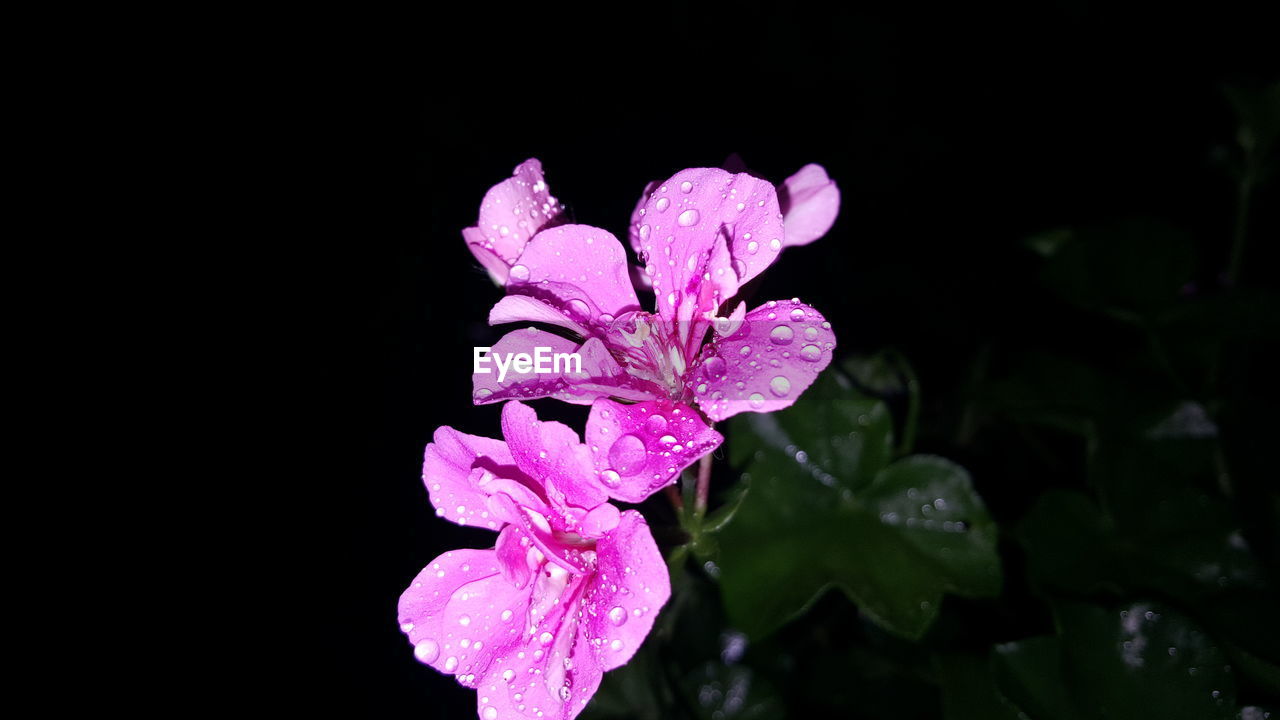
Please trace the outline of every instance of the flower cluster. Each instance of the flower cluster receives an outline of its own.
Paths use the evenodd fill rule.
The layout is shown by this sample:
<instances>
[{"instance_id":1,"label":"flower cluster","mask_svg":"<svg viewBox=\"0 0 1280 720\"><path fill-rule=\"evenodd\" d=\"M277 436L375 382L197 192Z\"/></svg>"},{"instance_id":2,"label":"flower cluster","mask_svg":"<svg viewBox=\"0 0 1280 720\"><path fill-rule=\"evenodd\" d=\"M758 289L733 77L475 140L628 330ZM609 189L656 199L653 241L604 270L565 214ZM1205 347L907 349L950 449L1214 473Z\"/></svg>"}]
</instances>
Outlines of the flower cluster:
<instances>
[{"instance_id":1,"label":"flower cluster","mask_svg":"<svg viewBox=\"0 0 1280 720\"><path fill-rule=\"evenodd\" d=\"M484 196L477 225L462 231L469 249L507 294L489 311L490 324L525 323L493 345L494 354L533 352L536 347L579 354L583 365L552 375L516 372L473 375L473 400L478 404L502 402L502 441L469 435L443 426L426 449L423 478L439 517L499 533L493 549L449 551L427 565L400 598L399 619L418 660L476 689L480 718L575 718L594 694L604 672L625 664L641 645L671 592L667 569L644 519L636 510L620 511L610 500L638 503L669 484L724 441L711 423L744 411L767 412L790 406L829 363L836 338L820 313L797 299L770 301L747 311L741 289L774 261L784 247L812 242L830 229L839 206L839 191L820 166L808 165L777 188L751 173L691 168L647 187L632 216L627 237L641 265L632 266L620 241L606 230L566 222L565 210L550 193L538 159L529 159ZM583 438L562 423L541 421L523 401L546 397L591 406ZM653 311L642 309L636 288L654 294Z\"/></svg>"}]
</instances>

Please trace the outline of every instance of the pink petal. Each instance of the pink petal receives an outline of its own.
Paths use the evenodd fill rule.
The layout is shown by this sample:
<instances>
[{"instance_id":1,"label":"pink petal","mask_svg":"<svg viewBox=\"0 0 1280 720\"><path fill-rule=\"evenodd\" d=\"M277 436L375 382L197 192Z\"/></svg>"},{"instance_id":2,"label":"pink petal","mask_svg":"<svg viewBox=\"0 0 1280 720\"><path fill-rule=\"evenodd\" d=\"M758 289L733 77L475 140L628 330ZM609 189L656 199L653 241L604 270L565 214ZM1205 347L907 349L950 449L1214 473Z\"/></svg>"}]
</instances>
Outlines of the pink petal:
<instances>
[{"instance_id":1,"label":"pink petal","mask_svg":"<svg viewBox=\"0 0 1280 720\"><path fill-rule=\"evenodd\" d=\"M586 225L565 225L541 232L528 244L511 270L507 285L508 293L529 295L562 309L583 324L610 323L618 314L639 309L639 303L629 279L626 254L618 240L607 231Z\"/></svg>"},{"instance_id":2,"label":"pink petal","mask_svg":"<svg viewBox=\"0 0 1280 720\"><path fill-rule=\"evenodd\" d=\"M578 335L585 336L589 331L567 312L535 298L522 295L506 295L490 310L488 322L492 325L520 322L539 322L566 328Z\"/></svg>"},{"instance_id":3,"label":"pink petal","mask_svg":"<svg viewBox=\"0 0 1280 720\"><path fill-rule=\"evenodd\" d=\"M637 231L654 287L658 311L666 319L673 319L683 297L703 295L701 287L705 281L715 286L726 280L723 272L736 273L736 284L745 283L773 262L782 246L783 230L775 191L772 185L744 173L734 175L718 168L685 169L669 179L650 195L645 205L645 214ZM715 266L707 265L722 229L733 261ZM729 296L720 292L719 301ZM710 280L703 279L709 272Z\"/></svg>"},{"instance_id":4,"label":"pink petal","mask_svg":"<svg viewBox=\"0 0 1280 720\"><path fill-rule=\"evenodd\" d=\"M586 428L586 437L600 482L611 497L628 502L640 502L659 489L674 482L681 471L721 444L723 437L708 426L693 408L664 399L626 405L606 399L599 399L593 404Z\"/></svg>"},{"instance_id":5,"label":"pink petal","mask_svg":"<svg viewBox=\"0 0 1280 720\"><path fill-rule=\"evenodd\" d=\"M641 254L642 248L638 231L646 212L645 206L649 196L661 185L660 181L652 181L647 184L633 209L628 227L628 239L630 245L637 255Z\"/></svg>"},{"instance_id":6,"label":"pink petal","mask_svg":"<svg viewBox=\"0 0 1280 720\"><path fill-rule=\"evenodd\" d=\"M559 611L535 629L520 646L513 648L491 665L489 671L477 686L478 715L481 720L500 720L510 718L534 720L572 720L583 710L598 688L603 673L596 660L594 645L582 633L576 612L565 613L562 606L557 606Z\"/></svg>"},{"instance_id":7,"label":"pink petal","mask_svg":"<svg viewBox=\"0 0 1280 720\"><path fill-rule=\"evenodd\" d=\"M524 588L528 583L535 568L531 566L529 559L529 544L524 534L519 528L510 525L502 529L494 549L496 559L504 578L517 589Z\"/></svg>"},{"instance_id":8,"label":"pink petal","mask_svg":"<svg viewBox=\"0 0 1280 720\"><path fill-rule=\"evenodd\" d=\"M456 675L464 685L475 685L471 675L482 676L496 657L503 655L521 639L527 616L529 593L518 589L502 576L493 550L456 550L444 554L429 563L404 592L399 600L399 622L414 648L415 658L442 672Z\"/></svg>"},{"instance_id":9,"label":"pink petal","mask_svg":"<svg viewBox=\"0 0 1280 720\"><path fill-rule=\"evenodd\" d=\"M463 228L462 233L468 248L485 269L495 284L502 286L506 283L510 264L500 256L487 242L483 233L476 227Z\"/></svg>"},{"instance_id":10,"label":"pink petal","mask_svg":"<svg viewBox=\"0 0 1280 720\"><path fill-rule=\"evenodd\" d=\"M544 178L540 162L536 159L529 159L514 169L512 177L493 186L486 194L481 205L475 234L463 231L469 245L489 251L509 265L517 259L530 239L541 229L556 224L563 209L550 193Z\"/></svg>"},{"instance_id":11,"label":"pink petal","mask_svg":"<svg viewBox=\"0 0 1280 720\"><path fill-rule=\"evenodd\" d=\"M548 498L554 507L564 508L567 504L583 508L592 508L605 501L606 495L596 479L590 453L574 430L558 422L543 422L538 420L534 410L517 400L503 406L502 419L503 433L517 465L529 476L543 480Z\"/></svg>"},{"instance_id":12,"label":"pink petal","mask_svg":"<svg viewBox=\"0 0 1280 720\"><path fill-rule=\"evenodd\" d=\"M536 367L525 373L516 372L513 365L500 382L497 367L491 360L487 366L488 373L473 373L473 401L478 405L514 399L533 399L550 396L574 404L589 404L599 397L616 397L630 399L646 399L661 390L628 374L618 363L599 339L592 337L580 346L576 342L537 328L530 327L508 333L491 348L490 353L505 357L518 353L524 353L533 357L538 348L544 348L549 356L566 353L577 353L581 359L581 373L536 373Z\"/></svg>"},{"instance_id":13,"label":"pink petal","mask_svg":"<svg viewBox=\"0 0 1280 720\"><path fill-rule=\"evenodd\" d=\"M424 455L423 479L438 515L459 524L498 529L499 521L487 512L488 491L483 489L485 484L500 476L511 477L520 474L505 442L466 434L446 426L436 429L433 442L427 445Z\"/></svg>"},{"instance_id":14,"label":"pink petal","mask_svg":"<svg viewBox=\"0 0 1280 720\"><path fill-rule=\"evenodd\" d=\"M600 667L607 671L618 667L629 661L642 644L651 630L658 612L671 596L668 570L643 517L635 509L622 512L620 525L597 543L597 571L584 592L583 634L591 639Z\"/></svg>"},{"instance_id":15,"label":"pink petal","mask_svg":"<svg viewBox=\"0 0 1280 720\"><path fill-rule=\"evenodd\" d=\"M784 216L785 235L783 246L805 245L825 235L833 225L838 213L840 204L840 194L836 183L830 179L822 165L808 164L785 180L779 191L780 206Z\"/></svg>"},{"instance_id":16,"label":"pink petal","mask_svg":"<svg viewBox=\"0 0 1280 720\"><path fill-rule=\"evenodd\" d=\"M789 301L772 301L747 313L743 324L735 333L704 348L702 358L692 377L695 399L710 419L718 421L744 411L769 412L790 406L830 362L836 340L828 322L812 307L793 299Z\"/></svg>"}]
</instances>

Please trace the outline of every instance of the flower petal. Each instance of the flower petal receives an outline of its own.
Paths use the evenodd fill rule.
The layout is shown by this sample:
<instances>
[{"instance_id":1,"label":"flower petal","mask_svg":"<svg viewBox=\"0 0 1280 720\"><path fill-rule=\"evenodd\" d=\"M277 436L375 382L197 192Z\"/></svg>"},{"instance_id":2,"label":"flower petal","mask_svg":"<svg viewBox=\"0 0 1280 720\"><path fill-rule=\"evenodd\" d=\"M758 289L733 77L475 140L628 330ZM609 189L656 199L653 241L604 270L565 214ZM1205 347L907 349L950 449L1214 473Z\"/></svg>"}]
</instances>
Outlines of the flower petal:
<instances>
[{"instance_id":1,"label":"flower petal","mask_svg":"<svg viewBox=\"0 0 1280 720\"><path fill-rule=\"evenodd\" d=\"M628 502L640 502L659 489L674 482L682 470L722 443L723 437L705 423L693 408L664 399L626 405L607 399L600 399L593 403L586 427L586 436L600 484L611 497Z\"/></svg>"},{"instance_id":2,"label":"flower petal","mask_svg":"<svg viewBox=\"0 0 1280 720\"><path fill-rule=\"evenodd\" d=\"M463 228L462 233L468 248L485 269L495 284L499 286L506 285L509 269L509 263L500 256L490 245L481 231L476 227Z\"/></svg>"},{"instance_id":3,"label":"flower petal","mask_svg":"<svg viewBox=\"0 0 1280 720\"><path fill-rule=\"evenodd\" d=\"M640 308L630 281L626 254L618 240L606 230L584 225L566 225L542 231L530 241L511 270L507 285L508 293L530 295L561 309L584 324L610 323L617 315Z\"/></svg>"},{"instance_id":4,"label":"flower petal","mask_svg":"<svg viewBox=\"0 0 1280 720\"><path fill-rule=\"evenodd\" d=\"M593 508L606 500L606 495L596 478L590 452L581 442L577 433L563 423L538 421L535 410L518 401L512 401L503 406L502 417L503 433L517 465L529 476L543 480L547 496L553 507L563 510L569 505L585 508Z\"/></svg>"},{"instance_id":5,"label":"flower petal","mask_svg":"<svg viewBox=\"0 0 1280 720\"><path fill-rule=\"evenodd\" d=\"M559 203L551 194L544 179L540 161L531 158L515 168L512 177L492 187L486 194L481 204L477 226L462 231L468 246L495 279L506 280L506 271L490 259L496 256L505 265L510 265L517 259L530 239L540 230L557 223L563 210Z\"/></svg>"},{"instance_id":6,"label":"flower petal","mask_svg":"<svg viewBox=\"0 0 1280 720\"><path fill-rule=\"evenodd\" d=\"M529 591L522 591L502 576L493 550L456 550L444 554L429 563L404 592L399 601L399 622L414 648L415 658L442 672L456 675L463 685L474 685L474 676L482 676L495 657L503 655L520 640L525 625L529 602Z\"/></svg>"},{"instance_id":7,"label":"flower petal","mask_svg":"<svg viewBox=\"0 0 1280 720\"><path fill-rule=\"evenodd\" d=\"M637 232L654 287L659 313L669 320L676 317L675 309L685 296L700 296L705 274L711 273L710 283L718 283L717 270L730 269L737 274L737 284L745 283L773 262L782 246L783 231L776 193L771 184L744 173L734 174L715 168L695 168L678 172L651 194L644 207L645 214ZM714 241L723 233L732 257L732 268L704 266L704 259L712 255ZM720 302L729 297L721 293Z\"/></svg>"},{"instance_id":8,"label":"flower petal","mask_svg":"<svg viewBox=\"0 0 1280 720\"><path fill-rule=\"evenodd\" d=\"M481 720L500 720L508 718L522 718L530 720L572 720L582 711L598 689L603 672L596 660L593 644L581 633L578 613L559 605L554 616L535 628L520 645L509 650L504 657L494 662L477 688L478 713Z\"/></svg>"},{"instance_id":9,"label":"flower petal","mask_svg":"<svg viewBox=\"0 0 1280 720\"><path fill-rule=\"evenodd\" d=\"M661 185L660 181L652 181L647 184L633 209L628 227L628 239L630 245L638 256L642 251L642 246L639 235L639 228L647 211L645 205L650 195Z\"/></svg>"},{"instance_id":10,"label":"flower petal","mask_svg":"<svg viewBox=\"0 0 1280 720\"><path fill-rule=\"evenodd\" d=\"M427 445L424 455L423 479L438 515L458 524L498 529L499 521L487 511L488 492L483 486L499 477L523 479L505 442L466 434L446 426L436 429L433 442Z\"/></svg>"},{"instance_id":11,"label":"flower petal","mask_svg":"<svg viewBox=\"0 0 1280 720\"><path fill-rule=\"evenodd\" d=\"M667 568L643 517L635 509L623 512L618 526L597 543L597 571L585 590L583 597L583 634L591 639L600 667L605 671L619 667L631 659L651 630L657 613L670 597L670 582Z\"/></svg>"},{"instance_id":12,"label":"flower petal","mask_svg":"<svg viewBox=\"0 0 1280 720\"><path fill-rule=\"evenodd\" d=\"M822 165L808 164L785 180L779 191L780 207L784 217L785 235L783 241L784 246L805 245L825 235L835 222L840 207L840 194L836 183L830 179Z\"/></svg>"},{"instance_id":13,"label":"flower petal","mask_svg":"<svg viewBox=\"0 0 1280 720\"><path fill-rule=\"evenodd\" d=\"M544 357L554 370L554 355L577 353L581 360L580 373L577 363L561 362L561 371L570 368L575 372L538 373L535 365L527 372L517 372L512 364L500 381L498 366L492 360L485 367L489 372L473 373L473 401L479 405L514 399L533 399L550 396L574 404L589 404L599 397L616 397L628 399L646 399L662 391L657 388L627 373L612 356L602 341L594 337L579 346L576 342L537 328L530 327L508 333L491 348L490 355L507 358L522 352L534 359L538 348L545 348Z\"/></svg>"},{"instance_id":14,"label":"flower petal","mask_svg":"<svg viewBox=\"0 0 1280 720\"><path fill-rule=\"evenodd\" d=\"M745 411L770 412L790 406L830 362L835 344L835 336L821 314L811 307L794 299L789 301L772 301L747 313L741 327L730 336L718 339L703 351L701 360L693 375L696 401L710 419L717 421Z\"/></svg>"},{"instance_id":15,"label":"flower petal","mask_svg":"<svg viewBox=\"0 0 1280 720\"><path fill-rule=\"evenodd\" d=\"M588 334L587 330L567 312L535 298L522 295L507 295L491 308L487 322L492 325L520 322L540 322L565 328L583 337Z\"/></svg>"},{"instance_id":16,"label":"flower petal","mask_svg":"<svg viewBox=\"0 0 1280 720\"><path fill-rule=\"evenodd\" d=\"M530 544L521 530L517 527L508 524L500 533L494 549L496 559L504 578L518 589L526 586L531 578L534 568L530 564L528 548Z\"/></svg>"}]
</instances>

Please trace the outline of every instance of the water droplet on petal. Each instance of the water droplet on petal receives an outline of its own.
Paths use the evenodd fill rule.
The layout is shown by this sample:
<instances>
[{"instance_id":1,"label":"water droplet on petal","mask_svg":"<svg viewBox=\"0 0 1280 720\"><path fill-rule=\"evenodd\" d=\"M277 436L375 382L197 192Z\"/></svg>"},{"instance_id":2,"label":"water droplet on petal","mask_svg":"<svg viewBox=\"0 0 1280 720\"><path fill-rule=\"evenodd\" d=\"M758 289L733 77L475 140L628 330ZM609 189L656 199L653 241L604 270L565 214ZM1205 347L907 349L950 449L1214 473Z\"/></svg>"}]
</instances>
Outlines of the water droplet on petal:
<instances>
[{"instance_id":1,"label":"water droplet on petal","mask_svg":"<svg viewBox=\"0 0 1280 720\"><path fill-rule=\"evenodd\" d=\"M647 240L650 234L651 230L649 225L645 224L639 228L638 234L641 240Z\"/></svg>"},{"instance_id":2,"label":"water droplet on petal","mask_svg":"<svg viewBox=\"0 0 1280 720\"><path fill-rule=\"evenodd\" d=\"M483 720L497 720L498 714L496 707L489 705L481 713Z\"/></svg>"},{"instance_id":3,"label":"water droplet on petal","mask_svg":"<svg viewBox=\"0 0 1280 720\"><path fill-rule=\"evenodd\" d=\"M629 476L639 473L644 467L647 453L645 444L640 438L633 434L626 434L614 443L609 452L609 460L612 466L620 475Z\"/></svg>"},{"instance_id":4,"label":"water droplet on petal","mask_svg":"<svg viewBox=\"0 0 1280 720\"><path fill-rule=\"evenodd\" d=\"M542 645L547 645L551 643L553 639L553 635L549 632L544 632L540 635L539 640Z\"/></svg>"},{"instance_id":5,"label":"water droplet on petal","mask_svg":"<svg viewBox=\"0 0 1280 720\"><path fill-rule=\"evenodd\" d=\"M680 214L677 219L678 226L687 227L697 224L700 218L700 212L696 209L688 209Z\"/></svg>"},{"instance_id":6,"label":"water droplet on petal","mask_svg":"<svg viewBox=\"0 0 1280 720\"><path fill-rule=\"evenodd\" d=\"M601 480L608 488L615 488L619 486L621 482L621 478L618 472L611 469L607 469L601 472Z\"/></svg>"},{"instance_id":7,"label":"water droplet on petal","mask_svg":"<svg viewBox=\"0 0 1280 720\"><path fill-rule=\"evenodd\" d=\"M810 344L803 347L800 351L800 357L806 361L815 362L821 358L821 350L818 346Z\"/></svg>"},{"instance_id":8,"label":"water droplet on petal","mask_svg":"<svg viewBox=\"0 0 1280 720\"><path fill-rule=\"evenodd\" d=\"M791 310L790 316L791 320L795 322L799 322L804 320L806 316L805 311L799 308Z\"/></svg>"},{"instance_id":9,"label":"water droplet on petal","mask_svg":"<svg viewBox=\"0 0 1280 720\"><path fill-rule=\"evenodd\" d=\"M511 267L509 274L510 277L518 281L525 282L530 278L530 269L523 265L518 264Z\"/></svg>"},{"instance_id":10,"label":"water droplet on petal","mask_svg":"<svg viewBox=\"0 0 1280 720\"><path fill-rule=\"evenodd\" d=\"M470 625L471 619L469 616L464 614L459 617L458 621L460 625L465 627Z\"/></svg>"},{"instance_id":11,"label":"water droplet on petal","mask_svg":"<svg viewBox=\"0 0 1280 720\"><path fill-rule=\"evenodd\" d=\"M693 187L693 183L686 181L681 184L680 188L683 193L690 193Z\"/></svg>"},{"instance_id":12,"label":"water droplet on petal","mask_svg":"<svg viewBox=\"0 0 1280 720\"><path fill-rule=\"evenodd\" d=\"M615 639L610 643L610 647L613 651L617 652L622 650L625 644L619 639Z\"/></svg>"},{"instance_id":13,"label":"water droplet on petal","mask_svg":"<svg viewBox=\"0 0 1280 720\"><path fill-rule=\"evenodd\" d=\"M512 619L513 615L512 611L508 609L503 611L501 615L501 620L504 622L508 622Z\"/></svg>"},{"instance_id":14,"label":"water droplet on petal","mask_svg":"<svg viewBox=\"0 0 1280 720\"><path fill-rule=\"evenodd\" d=\"M774 239L770 241L770 249L776 252L781 249L781 243L778 238L774 238Z\"/></svg>"},{"instance_id":15,"label":"water droplet on petal","mask_svg":"<svg viewBox=\"0 0 1280 720\"><path fill-rule=\"evenodd\" d=\"M757 409L763 406L765 399L761 393L753 393L748 398L750 406Z\"/></svg>"},{"instance_id":16,"label":"water droplet on petal","mask_svg":"<svg viewBox=\"0 0 1280 720\"><path fill-rule=\"evenodd\" d=\"M793 331L789 326L779 325L774 328L770 334L771 342L776 345L784 345L790 343L794 335Z\"/></svg>"},{"instance_id":17,"label":"water droplet on petal","mask_svg":"<svg viewBox=\"0 0 1280 720\"><path fill-rule=\"evenodd\" d=\"M646 419L646 429L653 434L657 434L663 431L667 425L667 420L662 414L655 414Z\"/></svg>"},{"instance_id":18,"label":"water droplet on petal","mask_svg":"<svg viewBox=\"0 0 1280 720\"><path fill-rule=\"evenodd\" d=\"M444 665L445 672L452 672L456 670L459 662L457 657L452 656L447 658Z\"/></svg>"},{"instance_id":19,"label":"water droplet on petal","mask_svg":"<svg viewBox=\"0 0 1280 720\"><path fill-rule=\"evenodd\" d=\"M790 391L791 387L791 383L789 379L783 376L775 376L770 382L770 388L772 393L778 397L785 397Z\"/></svg>"},{"instance_id":20,"label":"water droplet on petal","mask_svg":"<svg viewBox=\"0 0 1280 720\"><path fill-rule=\"evenodd\" d=\"M805 339L811 341L816 340L819 334L817 329L814 327L809 327L804 330L804 335Z\"/></svg>"},{"instance_id":21,"label":"water droplet on petal","mask_svg":"<svg viewBox=\"0 0 1280 720\"><path fill-rule=\"evenodd\" d=\"M431 639L424 639L415 646L414 651L415 657L420 661L428 664L433 662L438 658L440 649L438 643Z\"/></svg>"},{"instance_id":22,"label":"water droplet on petal","mask_svg":"<svg viewBox=\"0 0 1280 720\"><path fill-rule=\"evenodd\" d=\"M608 617L611 623L615 626L622 626L627 620L627 613L625 609L619 606L614 606L608 613Z\"/></svg>"},{"instance_id":23,"label":"water droplet on petal","mask_svg":"<svg viewBox=\"0 0 1280 720\"><path fill-rule=\"evenodd\" d=\"M708 375L713 378L723 377L727 371L727 367L725 361L721 357L713 355L704 362L704 367Z\"/></svg>"},{"instance_id":24,"label":"water droplet on petal","mask_svg":"<svg viewBox=\"0 0 1280 720\"><path fill-rule=\"evenodd\" d=\"M580 319L588 319L590 315L590 309L586 302L577 298L573 298L567 303L569 312Z\"/></svg>"},{"instance_id":25,"label":"water droplet on petal","mask_svg":"<svg viewBox=\"0 0 1280 720\"><path fill-rule=\"evenodd\" d=\"M748 254L756 254L759 248L759 244L755 241L749 241L746 247Z\"/></svg>"},{"instance_id":26,"label":"water droplet on petal","mask_svg":"<svg viewBox=\"0 0 1280 720\"><path fill-rule=\"evenodd\" d=\"M656 210L659 212L663 212L669 207L670 203L670 199L664 196L664 197L659 198L655 205Z\"/></svg>"}]
</instances>

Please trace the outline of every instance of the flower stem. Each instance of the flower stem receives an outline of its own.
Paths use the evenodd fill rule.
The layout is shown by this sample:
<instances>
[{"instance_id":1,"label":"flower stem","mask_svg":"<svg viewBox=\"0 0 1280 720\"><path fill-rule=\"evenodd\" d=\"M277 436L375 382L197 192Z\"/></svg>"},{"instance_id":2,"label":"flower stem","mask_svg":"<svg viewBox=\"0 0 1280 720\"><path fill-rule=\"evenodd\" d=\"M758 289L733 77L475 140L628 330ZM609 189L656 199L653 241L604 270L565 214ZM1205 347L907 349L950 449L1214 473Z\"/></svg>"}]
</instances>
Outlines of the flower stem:
<instances>
[{"instance_id":1,"label":"flower stem","mask_svg":"<svg viewBox=\"0 0 1280 720\"><path fill-rule=\"evenodd\" d=\"M700 459L698 472L696 492L695 513L700 517L705 515L708 502L709 489L712 460L712 454L709 453Z\"/></svg>"},{"instance_id":2,"label":"flower stem","mask_svg":"<svg viewBox=\"0 0 1280 720\"><path fill-rule=\"evenodd\" d=\"M665 492L677 514L681 513L683 510L684 504L677 486L673 484L665 487Z\"/></svg>"}]
</instances>

